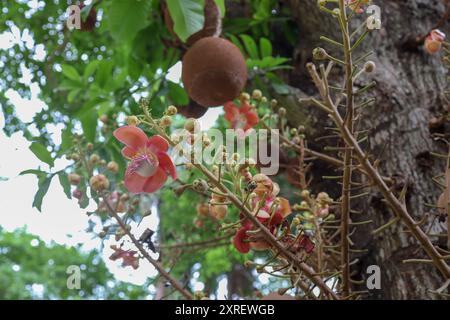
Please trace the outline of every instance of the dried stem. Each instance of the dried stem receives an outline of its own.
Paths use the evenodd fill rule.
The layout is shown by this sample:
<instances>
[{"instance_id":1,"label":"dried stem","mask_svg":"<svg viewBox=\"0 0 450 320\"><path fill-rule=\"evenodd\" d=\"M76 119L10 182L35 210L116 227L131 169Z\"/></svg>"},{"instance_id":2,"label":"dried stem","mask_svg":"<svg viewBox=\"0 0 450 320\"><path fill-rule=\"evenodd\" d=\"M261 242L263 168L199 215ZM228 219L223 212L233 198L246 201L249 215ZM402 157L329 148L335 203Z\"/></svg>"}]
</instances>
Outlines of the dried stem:
<instances>
[{"instance_id":1,"label":"dried stem","mask_svg":"<svg viewBox=\"0 0 450 320\"><path fill-rule=\"evenodd\" d=\"M411 233L418 241L424 250L444 277L446 279L450 279L450 268L445 262L430 240L417 224L408 212L405 206L398 200L384 181L378 171L369 160L367 155L361 148L355 137L347 128L344 121L338 111L336 106L329 95L325 93L324 84L319 75L314 65L311 62L307 67L309 72L315 83L321 96L322 101L321 104L331 110L330 115L333 120L340 131L346 144L353 149L354 154L359 163L383 196L394 212L404 223Z\"/></svg>"},{"instance_id":2,"label":"dried stem","mask_svg":"<svg viewBox=\"0 0 450 320\"><path fill-rule=\"evenodd\" d=\"M261 235L272 245L275 251L277 251L297 268L317 286L327 296L332 299L339 299L338 295L329 288L321 278L321 277L316 274L315 270L305 263L301 261L292 253L285 248L277 239L249 210L238 198L235 194L230 191L211 171L201 164L194 163L193 165L202 172L204 176L208 179L210 183L219 189L244 215L255 227L261 231ZM176 145L162 128L157 125L157 124L151 116L147 108L145 106L143 109L146 118L153 127L164 138L168 141L170 145L174 146Z\"/></svg>"},{"instance_id":3,"label":"dried stem","mask_svg":"<svg viewBox=\"0 0 450 320\"><path fill-rule=\"evenodd\" d=\"M137 240L127 227L127 226L119 216L116 211L112 208L108 201L108 198L105 194L101 194L103 198L110 215L116 220L120 227L131 240L138 249L145 259L151 263L157 270L161 276L165 278L172 286L176 290L181 294L187 299L192 300L193 296L175 279L167 272L165 271L163 267L158 261L154 260L144 248L141 243Z\"/></svg>"}]
</instances>

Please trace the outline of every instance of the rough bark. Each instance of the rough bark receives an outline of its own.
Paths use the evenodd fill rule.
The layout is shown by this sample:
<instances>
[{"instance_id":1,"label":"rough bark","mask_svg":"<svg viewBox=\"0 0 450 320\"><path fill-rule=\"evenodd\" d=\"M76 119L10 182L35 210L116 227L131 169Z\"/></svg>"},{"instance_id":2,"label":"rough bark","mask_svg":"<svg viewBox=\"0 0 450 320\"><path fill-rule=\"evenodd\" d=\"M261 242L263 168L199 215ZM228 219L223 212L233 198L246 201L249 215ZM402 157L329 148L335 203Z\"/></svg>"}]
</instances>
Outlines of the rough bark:
<instances>
[{"instance_id":1,"label":"rough bark","mask_svg":"<svg viewBox=\"0 0 450 320\"><path fill-rule=\"evenodd\" d=\"M382 8L382 29L371 34L358 52L362 53L373 50L374 54L370 59L377 63L377 71L373 77L379 85L369 94L377 99L376 104L366 109L359 128L372 129L367 147L373 155L380 155L381 162L380 169L384 175L393 176L401 183L408 184L407 208L417 221L431 210L424 204L435 203L440 191L431 178L444 171L445 162L429 156L430 151L446 152L441 145L432 140L428 124L429 118L447 108L442 94L447 86L446 71L439 56L429 56L420 48L406 49L404 45L406 38L427 34L445 12L445 5L440 1L420 0L374 1ZM382 289L369 291L369 299L428 299L437 297L428 292L442 285L443 279L433 266L420 264L403 264L402 260L410 258L426 258L414 238L405 232L402 224L398 223L377 236L369 235L372 230L393 218L391 211L385 206L377 192L373 190L370 196L356 204L365 213L351 216L356 221L371 219L375 222L367 227L359 227L352 237L358 249L368 249L367 254L352 255L352 259L359 257L360 262L352 267L357 280L367 277L366 267L373 264L380 266L382 275ZM292 53L296 68L285 76L294 93L288 97L279 97L288 112L288 116L293 126L306 123L309 128L310 141L321 134L318 124L330 124L325 114L315 111L307 106L301 106L297 101L298 97L314 94L315 90L305 70L305 63L311 60L311 51L319 45L330 51L334 49L318 40L321 35L340 40L338 26L324 13L319 11L315 0L288 0L280 2L291 9L299 30L298 45ZM443 233L446 229L445 223L436 222L433 227L433 233ZM339 195L339 188L328 185L332 194ZM277 44L279 51L286 51L281 42ZM320 149L324 145L311 144ZM447 249L443 240L440 247ZM428 228L431 219L423 227ZM326 174L320 169L318 175Z\"/></svg>"}]
</instances>

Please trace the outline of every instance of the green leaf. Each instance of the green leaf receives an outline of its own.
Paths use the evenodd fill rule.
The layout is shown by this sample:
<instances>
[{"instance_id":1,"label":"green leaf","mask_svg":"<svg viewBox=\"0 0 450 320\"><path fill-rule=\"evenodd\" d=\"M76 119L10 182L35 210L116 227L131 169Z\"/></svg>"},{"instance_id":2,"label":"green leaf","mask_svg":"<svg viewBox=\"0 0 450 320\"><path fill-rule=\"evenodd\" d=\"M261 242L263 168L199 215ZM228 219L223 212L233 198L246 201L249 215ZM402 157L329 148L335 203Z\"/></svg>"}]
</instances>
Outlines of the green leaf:
<instances>
[{"instance_id":1,"label":"green leaf","mask_svg":"<svg viewBox=\"0 0 450 320\"><path fill-rule=\"evenodd\" d=\"M226 12L225 1L226 0L214 0L217 6L219 7L221 14L222 17L225 17Z\"/></svg>"},{"instance_id":2,"label":"green leaf","mask_svg":"<svg viewBox=\"0 0 450 320\"><path fill-rule=\"evenodd\" d=\"M40 211L41 211L43 198L44 198L47 193L53 177L53 175L50 176L39 178L38 189L38 190L35 195L34 200L32 206L36 208Z\"/></svg>"},{"instance_id":3,"label":"green leaf","mask_svg":"<svg viewBox=\"0 0 450 320\"><path fill-rule=\"evenodd\" d=\"M235 35L231 34L228 35L228 36L232 43L236 45L240 50L242 54L244 54L246 53L244 47L243 47L241 42L240 41Z\"/></svg>"},{"instance_id":4,"label":"green leaf","mask_svg":"<svg viewBox=\"0 0 450 320\"><path fill-rule=\"evenodd\" d=\"M270 41L269 40L265 38L261 38L259 42L260 47L261 57L263 58L272 56L272 45Z\"/></svg>"},{"instance_id":5,"label":"green leaf","mask_svg":"<svg viewBox=\"0 0 450 320\"><path fill-rule=\"evenodd\" d=\"M30 169L23 171L19 173L19 175L23 175L32 174L37 175L39 177L46 175L46 172L39 170L33 169Z\"/></svg>"},{"instance_id":6,"label":"green leaf","mask_svg":"<svg viewBox=\"0 0 450 320\"><path fill-rule=\"evenodd\" d=\"M173 104L181 106L187 105L189 103L189 99L188 95L184 89L179 85L178 84L168 80L169 98L172 100Z\"/></svg>"},{"instance_id":7,"label":"green leaf","mask_svg":"<svg viewBox=\"0 0 450 320\"><path fill-rule=\"evenodd\" d=\"M84 71L83 76L84 80L87 81L90 76L92 76L97 69L99 65L100 61L98 60L92 60L86 67Z\"/></svg>"},{"instance_id":8,"label":"green leaf","mask_svg":"<svg viewBox=\"0 0 450 320\"><path fill-rule=\"evenodd\" d=\"M174 31L183 42L184 42L193 34L199 31L203 28L205 19L204 16L204 0L167 0L168 9L171 17L174 22Z\"/></svg>"},{"instance_id":9,"label":"green leaf","mask_svg":"<svg viewBox=\"0 0 450 320\"><path fill-rule=\"evenodd\" d=\"M259 59L258 49L256 44L252 37L244 34L240 36L244 44L246 50L250 58L255 59Z\"/></svg>"},{"instance_id":10,"label":"green leaf","mask_svg":"<svg viewBox=\"0 0 450 320\"><path fill-rule=\"evenodd\" d=\"M29 149L35 154L37 158L46 163L52 168L54 164L54 160L50 153L46 148L45 146L40 143L36 142L34 142L30 145Z\"/></svg>"},{"instance_id":11,"label":"green leaf","mask_svg":"<svg viewBox=\"0 0 450 320\"><path fill-rule=\"evenodd\" d=\"M96 134L97 128L97 121L98 119L97 112L94 108L91 112L87 112L80 116L80 120L82 124L83 131L86 138L89 142L94 143L95 141Z\"/></svg>"},{"instance_id":12,"label":"green leaf","mask_svg":"<svg viewBox=\"0 0 450 320\"><path fill-rule=\"evenodd\" d=\"M62 130L61 137L61 142L60 147L58 151L58 155L61 155L65 153L72 145L73 135L71 131L71 127L69 126Z\"/></svg>"},{"instance_id":13,"label":"green leaf","mask_svg":"<svg viewBox=\"0 0 450 320\"><path fill-rule=\"evenodd\" d=\"M118 42L129 42L134 39L138 31L147 26L149 22L148 17L152 14L151 9L151 0L117 0L115 1L111 1L110 7L106 11L106 21L111 34Z\"/></svg>"},{"instance_id":14,"label":"green leaf","mask_svg":"<svg viewBox=\"0 0 450 320\"><path fill-rule=\"evenodd\" d=\"M81 77L78 72L73 66L65 64L62 64L61 66L63 75L64 75L71 80L73 80L79 82L81 78Z\"/></svg>"},{"instance_id":15,"label":"green leaf","mask_svg":"<svg viewBox=\"0 0 450 320\"><path fill-rule=\"evenodd\" d=\"M73 198L72 197L71 192L71 187L67 174L63 171L61 172L59 172L58 175L59 181L62 187L64 192L69 199Z\"/></svg>"},{"instance_id":16,"label":"green leaf","mask_svg":"<svg viewBox=\"0 0 450 320\"><path fill-rule=\"evenodd\" d=\"M70 92L67 97L67 101L70 103L72 103L78 95L81 89L75 89L71 91Z\"/></svg>"}]
</instances>

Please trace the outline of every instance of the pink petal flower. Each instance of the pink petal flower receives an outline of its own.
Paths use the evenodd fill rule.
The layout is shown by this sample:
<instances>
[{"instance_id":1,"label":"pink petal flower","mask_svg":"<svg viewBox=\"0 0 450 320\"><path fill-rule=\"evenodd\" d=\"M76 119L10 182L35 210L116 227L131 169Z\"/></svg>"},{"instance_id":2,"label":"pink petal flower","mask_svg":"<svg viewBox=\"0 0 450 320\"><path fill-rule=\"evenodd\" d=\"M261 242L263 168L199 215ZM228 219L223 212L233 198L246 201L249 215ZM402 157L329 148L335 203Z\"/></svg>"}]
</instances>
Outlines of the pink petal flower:
<instances>
[{"instance_id":1,"label":"pink petal flower","mask_svg":"<svg viewBox=\"0 0 450 320\"><path fill-rule=\"evenodd\" d=\"M159 166L156 172L153 176L152 176L148 178L143 188L143 191L148 193L152 193L156 191L162 187L166 181L167 179L167 175Z\"/></svg>"},{"instance_id":2,"label":"pink petal flower","mask_svg":"<svg viewBox=\"0 0 450 320\"><path fill-rule=\"evenodd\" d=\"M176 169L171 158L166 153L169 147L168 143L163 137L156 135L148 138L142 130L134 126L124 126L114 131L114 136L127 146L122 149L122 154L132 160L127 168L125 175L125 185L128 190L133 193L140 193L144 192L151 193L156 191L162 187L167 179L167 175L170 174L174 180L177 178Z\"/></svg>"},{"instance_id":3,"label":"pink petal flower","mask_svg":"<svg viewBox=\"0 0 450 320\"><path fill-rule=\"evenodd\" d=\"M128 147L136 151L146 146L148 139L145 133L139 128L135 126L124 126L114 130L113 134L119 141L123 143Z\"/></svg>"}]
</instances>

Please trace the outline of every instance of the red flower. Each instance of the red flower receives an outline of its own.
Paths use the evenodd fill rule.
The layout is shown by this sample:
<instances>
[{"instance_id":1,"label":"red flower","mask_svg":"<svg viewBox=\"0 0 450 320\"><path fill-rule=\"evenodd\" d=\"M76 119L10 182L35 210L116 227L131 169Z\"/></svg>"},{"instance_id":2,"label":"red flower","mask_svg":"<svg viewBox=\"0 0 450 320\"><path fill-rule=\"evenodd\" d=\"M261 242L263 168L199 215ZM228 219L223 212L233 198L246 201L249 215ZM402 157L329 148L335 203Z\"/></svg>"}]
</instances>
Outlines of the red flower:
<instances>
[{"instance_id":1,"label":"red flower","mask_svg":"<svg viewBox=\"0 0 450 320\"><path fill-rule=\"evenodd\" d=\"M224 107L225 113L225 119L230 123L232 128L236 130L240 129L244 131L244 133L255 126L259 121L257 113L253 109L249 104L249 103L245 101L241 103L241 107L236 106L233 102L229 102L225 103Z\"/></svg>"},{"instance_id":2,"label":"red flower","mask_svg":"<svg viewBox=\"0 0 450 320\"><path fill-rule=\"evenodd\" d=\"M128 250L124 250L114 245L110 246L114 251L110 257L109 258L110 260L115 261L119 259L122 259L122 267L125 267L130 266L134 268L132 269L137 269L139 266L139 258L136 251Z\"/></svg>"},{"instance_id":3,"label":"red flower","mask_svg":"<svg viewBox=\"0 0 450 320\"><path fill-rule=\"evenodd\" d=\"M346 3L349 8L353 11L359 14L364 12L364 9L361 7L368 4L372 1L368 0L346 0Z\"/></svg>"},{"instance_id":4,"label":"red flower","mask_svg":"<svg viewBox=\"0 0 450 320\"><path fill-rule=\"evenodd\" d=\"M168 143L165 139L158 135L148 138L146 134L139 128L135 126L125 126L115 130L113 134L120 141L126 145L122 150L122 154L131 160L125 174L125 186L131 192L136 193L140 193L144 192L149 193L155 192L163 186L167 179L169 173L173 179L177 179L176 170L171 158L166 154L169 147Z\"/></svg>"},{"instance_id":5,"label":"red flower","mask_svg":"<svg viewBox=\"0 0 450 320\"><path fill-rule=\"evenodd\" d=\"M239 252L244 253L244 254L249 252L250 250L250 243L248 240L249 237L246 232L252 229L252 225L247 219L243 224L243 225L237 232L233 239L233 243L235 247Z\"/></svg>"},{"instance_id":6,"label":"red flower","mask_svg":"<svg viewBox=\"0 0 450 320\"><path fill-rule=\"evenodd\" d=\"M446 36L444 33L437 29L431 31L429 35L426 37L424 46L426 51L431 54L434 54L441 50L442 44L445 40Z\"/></svg>"}]
</instances>

